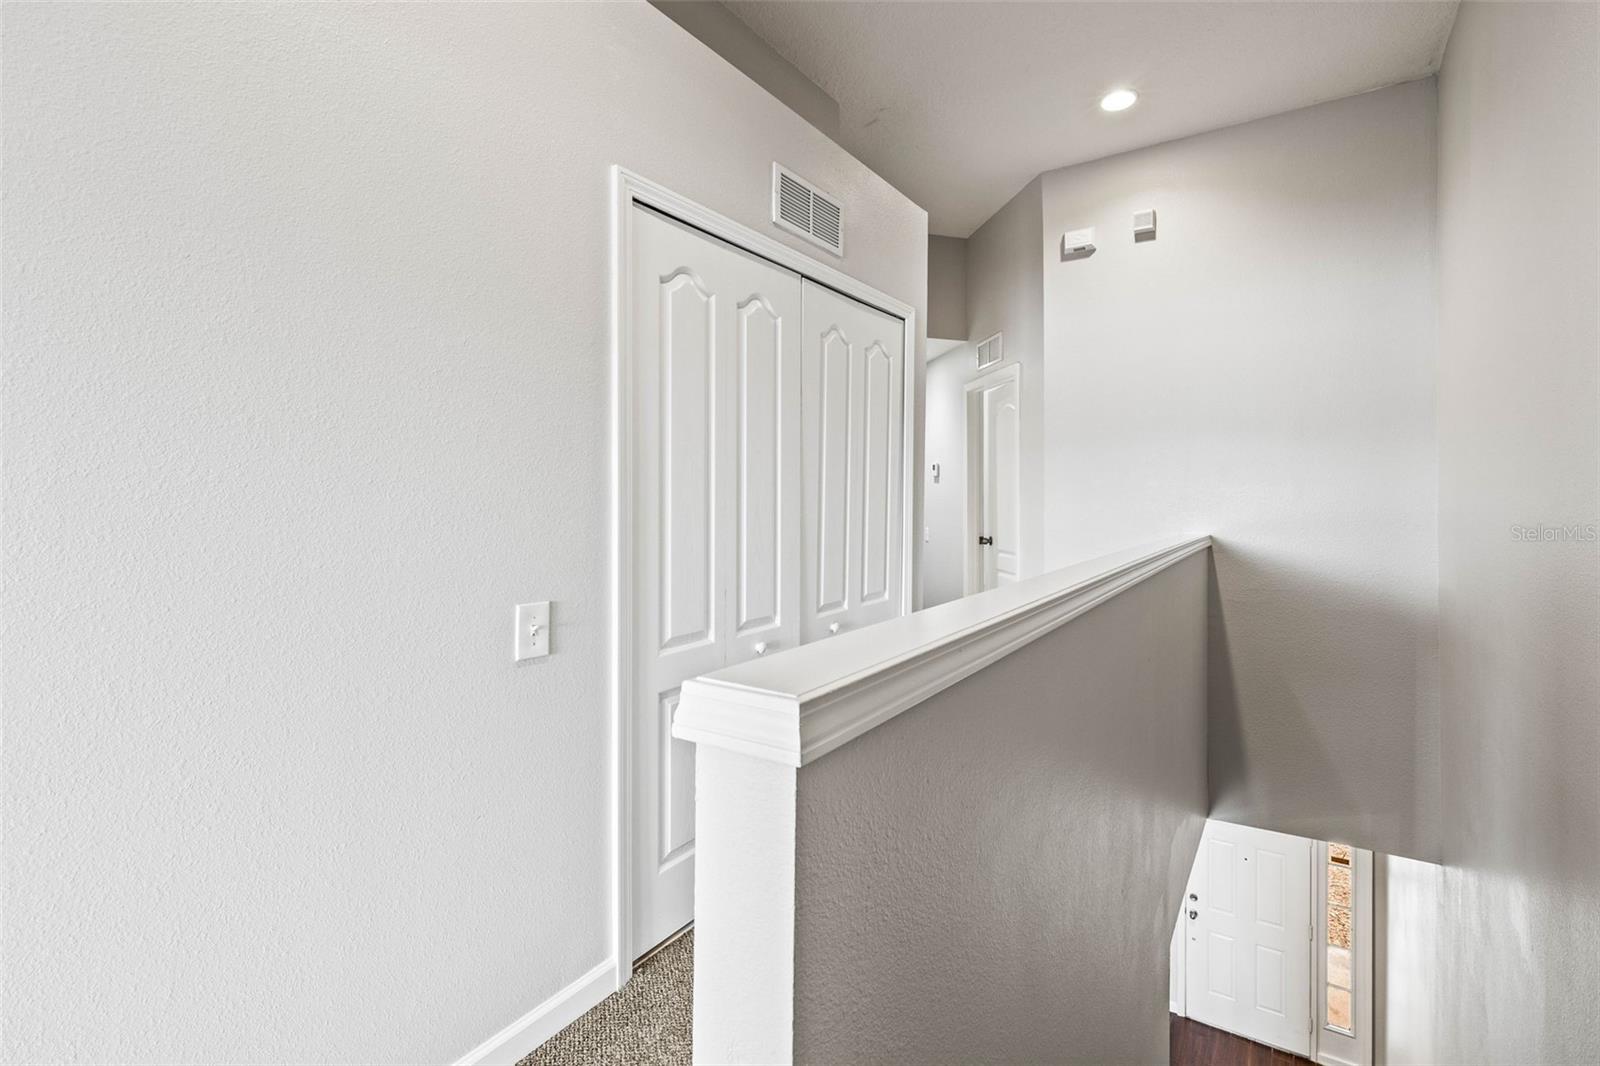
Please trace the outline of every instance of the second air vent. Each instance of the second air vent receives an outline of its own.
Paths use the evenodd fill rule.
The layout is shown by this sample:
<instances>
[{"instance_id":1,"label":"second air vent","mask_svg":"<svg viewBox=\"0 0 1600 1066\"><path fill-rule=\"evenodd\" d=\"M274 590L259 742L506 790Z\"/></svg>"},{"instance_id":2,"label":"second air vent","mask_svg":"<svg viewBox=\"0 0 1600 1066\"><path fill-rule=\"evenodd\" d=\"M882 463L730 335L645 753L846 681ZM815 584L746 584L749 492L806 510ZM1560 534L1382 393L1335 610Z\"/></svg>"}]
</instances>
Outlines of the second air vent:
<instances>
[{"instance_id":1,"label":"second air vent","mask_svg":"<svg viewBox=\"0 0 1600 1066\"><path fill-rule=\"evenodd\" d=\"M775 162L773 170L773 220L776 225L804 237L838 255L843 255L842 210L838 201Z\"/></svg>"}]
</instances>

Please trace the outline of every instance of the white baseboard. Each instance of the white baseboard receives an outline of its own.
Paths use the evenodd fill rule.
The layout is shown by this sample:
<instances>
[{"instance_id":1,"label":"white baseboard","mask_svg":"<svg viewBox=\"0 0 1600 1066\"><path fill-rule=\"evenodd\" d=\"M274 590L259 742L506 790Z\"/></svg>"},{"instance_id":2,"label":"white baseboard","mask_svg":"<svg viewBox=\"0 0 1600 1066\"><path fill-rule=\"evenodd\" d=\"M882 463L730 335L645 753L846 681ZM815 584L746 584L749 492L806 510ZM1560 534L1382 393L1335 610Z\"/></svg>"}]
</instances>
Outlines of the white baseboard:
<instances>
[{"instance_id":1,"label":"white baseboard","mask_svg":"<svg viewBox=\"0 0 1600 1066\"><path fill-rule=\"evenodd\" d=\"M512 1066L617 989L617 968L614 959L608 959L591 970L457 1060L454 1066Z\"/></svg>"}]
</instances>

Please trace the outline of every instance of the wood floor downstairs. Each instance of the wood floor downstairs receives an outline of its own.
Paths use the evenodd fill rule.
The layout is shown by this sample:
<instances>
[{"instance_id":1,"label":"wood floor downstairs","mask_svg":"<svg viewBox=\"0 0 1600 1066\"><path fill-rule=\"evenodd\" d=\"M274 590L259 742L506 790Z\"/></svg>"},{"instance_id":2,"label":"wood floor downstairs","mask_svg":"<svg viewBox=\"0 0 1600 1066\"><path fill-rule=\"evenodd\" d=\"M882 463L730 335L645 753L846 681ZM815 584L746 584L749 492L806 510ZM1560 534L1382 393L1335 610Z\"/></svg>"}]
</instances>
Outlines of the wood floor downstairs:
<instances>
[{"instance_id":1,"label":"wood floor downstairs","mask_svg":"<svg viewBox=\"0 0 1600 1066\"><path fill-rule=\"evenodd\" d=\"M1310 1060L1174 1015L1170 1015L1170 1066L1303 1066L1311 1066Z\"/></svg>"}]
</instances>

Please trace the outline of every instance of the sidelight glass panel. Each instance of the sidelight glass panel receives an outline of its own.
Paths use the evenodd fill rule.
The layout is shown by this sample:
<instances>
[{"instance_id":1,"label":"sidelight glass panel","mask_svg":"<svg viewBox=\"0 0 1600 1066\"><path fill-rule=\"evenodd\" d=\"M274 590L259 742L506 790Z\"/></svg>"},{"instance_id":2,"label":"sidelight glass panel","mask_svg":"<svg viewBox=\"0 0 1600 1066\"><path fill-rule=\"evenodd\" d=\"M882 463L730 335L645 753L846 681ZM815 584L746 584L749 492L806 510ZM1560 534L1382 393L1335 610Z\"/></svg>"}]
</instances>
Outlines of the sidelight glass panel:
<instances>
[{"instance_id":1,"label":"sidelight glass panel","mask_svg":"<svg viewBox=\"0 0 1600 1066\"><path fill-rule=\"evenodd\" d=\"M1354 1035L1352 997L1354 965L1353 934L1354 929L1353 856L1349 846L1331 843L1327 847L1328 860L1325 867L1326 933L1324 948L1325 1011L1324 1026Z\"/></svg>"},{"instance_id":2,"label":"sidelight glass panel","mask_svg":"<svg viewBox=\"0 0 1600 1066\"><path fill-rule=\"evenodd\" d=\"M1348 989L1352 987L1350 979L1351 971L1351 952L1346 949L1330 946L1327 950L1327 980L1329 984L1339 987Z\"/></svg>"},{"instance_id":3,"label":"sidelight glass panel","mask_svg":"<svg viewBox=\"0 0 1600 1066\"><path fill-rule=\"evenodd\" d=\"M1348 1032L1353 1032L1353 1024L1351 1002L1351 992L1347 989L1337 988L1331 985L1327 988L1327 1025Z\"/></svg>"}]
</instances>

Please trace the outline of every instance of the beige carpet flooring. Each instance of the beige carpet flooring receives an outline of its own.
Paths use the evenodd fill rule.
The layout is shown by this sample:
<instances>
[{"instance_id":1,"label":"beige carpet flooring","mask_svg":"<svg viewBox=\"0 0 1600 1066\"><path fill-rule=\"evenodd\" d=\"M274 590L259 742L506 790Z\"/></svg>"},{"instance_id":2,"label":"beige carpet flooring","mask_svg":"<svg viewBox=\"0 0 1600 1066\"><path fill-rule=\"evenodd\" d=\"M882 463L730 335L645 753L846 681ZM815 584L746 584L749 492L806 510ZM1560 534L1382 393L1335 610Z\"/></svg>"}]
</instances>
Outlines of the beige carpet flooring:
<instances>
[{"instance_id":1,"label":"beige carpet flooring","mask_svg":"<svg viewBox=\"0 0 1600 1066\"><path fill-rule=\"evenodd\" d=\"M524 1059L517 1066L593 1066L597 1064L689 1066L691 1062L692 1028L693 933L691 929L646 961L626 985L601 1002Z\"/></svg>"}]
</instances>

